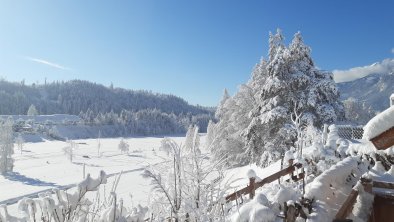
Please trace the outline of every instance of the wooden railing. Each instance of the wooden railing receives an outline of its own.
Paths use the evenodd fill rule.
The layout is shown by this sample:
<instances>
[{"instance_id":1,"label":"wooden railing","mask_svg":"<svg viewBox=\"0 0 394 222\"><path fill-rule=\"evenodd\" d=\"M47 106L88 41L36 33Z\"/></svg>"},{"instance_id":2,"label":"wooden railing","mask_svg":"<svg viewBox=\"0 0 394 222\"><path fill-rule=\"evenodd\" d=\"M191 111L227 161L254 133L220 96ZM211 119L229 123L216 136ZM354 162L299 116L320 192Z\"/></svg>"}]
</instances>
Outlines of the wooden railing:
<instances>
[{"instance_id":1,"label":"wooden railing","mask_svg":"<svg viewBox=\"0 0 394 222\"><path fill-rule=\"evenodd\" d=\"M348 217L352 210L356 201L359 191L355 189L352 189L351 193L349 194L347 198L338 211L335 217L334 222L341 222L348 221L346 218ZM371 193L372 193L372 189L373 187L377 188L394 189L394 183L383 182L379 181L374 181L361 178L361 182L365 191Z\"/></svg>"},{"instance_id":2,"label":"wooden railing","mask_svg":"<svg viewBox=\"0 0 394 222\"><path fill-rule=\"evenodd\" d=\"M255 178L249 178L249 185L244 188L226 196L226 202L234 201L243 195L248 195L248 193L251 199L254 197L256 189L263 186L264 185L272 182L278 179L283 176L285 176L291 174L293 180L298 181L304 178L304 171L298 175L299 176L294 176L293 173L295 170L302 167L302 163L296 163L267 177L257 182L256 183Z\"/></svg>"}]
</instances>

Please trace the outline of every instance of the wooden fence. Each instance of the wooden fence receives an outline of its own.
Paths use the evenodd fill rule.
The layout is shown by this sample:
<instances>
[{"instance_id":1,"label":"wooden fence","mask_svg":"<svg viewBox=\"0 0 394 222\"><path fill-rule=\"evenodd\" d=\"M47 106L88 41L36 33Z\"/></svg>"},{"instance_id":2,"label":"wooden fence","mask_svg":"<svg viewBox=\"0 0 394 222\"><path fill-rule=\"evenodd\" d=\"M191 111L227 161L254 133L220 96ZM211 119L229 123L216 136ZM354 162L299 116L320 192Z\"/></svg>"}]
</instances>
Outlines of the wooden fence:
<instances>
[{"instance_id":1,"label":"wooden fence","mask_svg":"<svg viewBox=\"0 0 394 222\"><path fill-rule=\"evenodd\" d=\"M278 179L283 176L290 175L291 175L291 179L295 180L293 181L298 181L304 178L305 175L303 167L302 169L302 173L296 176L293 175L295 170L302 167L302 163L295 163L297 164L292 164L288 167L277 172L265 178L260 181L255 182L255 178L249 178L249 185L244 188L226 196L226 202L228 202L236 200L244 195L248 195L251 199L254 197L256 189L263 186L264 185L272 182Z\"/></svg>"},{"instance_id":2,"label":"wooden fence","mask_svg":"<svg viewBox=\"0 0 394 222\"><path fill-rule=\"evenodd\" d=\"M350 220L347 218L352 211L353 207L356 202L359 191L355 189L352 189L351 193L349 194L347 198L338 211L333 222L345 222ZM394 189L394 183L383 182L379 181L375 181L364 179L362 177L361 182L365 191L371 193L373 193L372 188L377 188ZM382 215L377 215L378 217ZM375 220L371 220L369 221L373 221ZM390 212L385 212L388 213Z\"/></svg>"}]
</instances>

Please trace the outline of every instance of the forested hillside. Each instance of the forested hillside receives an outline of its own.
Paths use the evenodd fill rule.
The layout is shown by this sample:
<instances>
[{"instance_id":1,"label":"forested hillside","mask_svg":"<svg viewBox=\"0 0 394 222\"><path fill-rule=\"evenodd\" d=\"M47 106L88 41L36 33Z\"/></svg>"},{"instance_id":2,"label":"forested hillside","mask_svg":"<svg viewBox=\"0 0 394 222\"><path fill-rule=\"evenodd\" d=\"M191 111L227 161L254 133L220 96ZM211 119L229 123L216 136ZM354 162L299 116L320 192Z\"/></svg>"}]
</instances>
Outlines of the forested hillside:
<instances>
[{"instance_id":1,"label":"forested hillside","mask_svg":"<svg viewBox=\"0 0 394 222\"><path fill-rule=\"evenodd\" d=\"M35 106L39 114L44 115L60 113L78 115L84 119L86 123L93 124L114 124L121 123L124 125L131 121L141 127L149 126L154 127L158 124L149 123L158 119L162 122L171 122L172 126L166 126L169 132L162 132L167 133L185 131L190 124L198 124L202 131L205 131L208 121L213 117L213 109L204 107L191 105L181 98L173 95L168 95L139 90L128 90L120 88L114 88L112 85L108 87L87 81L75 80L64 82L55 82L39 85L36 84L28 85L23 82L17 83L0 80L0 115L7 115L26 114L31 105Z\"/></svg>"}]
</instances>

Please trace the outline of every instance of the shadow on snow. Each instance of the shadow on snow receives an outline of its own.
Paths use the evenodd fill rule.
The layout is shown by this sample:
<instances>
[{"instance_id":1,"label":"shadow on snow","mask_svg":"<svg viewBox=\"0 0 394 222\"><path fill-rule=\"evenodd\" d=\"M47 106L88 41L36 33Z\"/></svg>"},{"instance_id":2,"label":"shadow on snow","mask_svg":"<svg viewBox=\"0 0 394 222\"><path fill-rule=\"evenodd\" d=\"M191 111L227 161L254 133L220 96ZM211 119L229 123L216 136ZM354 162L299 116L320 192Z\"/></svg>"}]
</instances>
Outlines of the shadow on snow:
<instances>
[{"instance_id":1,"label":"shadow on snow","mask_svg":"<svg viewBox=\"0 0 394 222\"><path fill-rule=\"evenodd\" d=\"M38 186L57 186L55 183L42 181L38 179L34 178L27 177L24 175L22 175L17 172L10 172L6 174L5 173L4 178L5 178L12 181L17 181L23 183L27 185Z\"/></svg>"}]
</instances>

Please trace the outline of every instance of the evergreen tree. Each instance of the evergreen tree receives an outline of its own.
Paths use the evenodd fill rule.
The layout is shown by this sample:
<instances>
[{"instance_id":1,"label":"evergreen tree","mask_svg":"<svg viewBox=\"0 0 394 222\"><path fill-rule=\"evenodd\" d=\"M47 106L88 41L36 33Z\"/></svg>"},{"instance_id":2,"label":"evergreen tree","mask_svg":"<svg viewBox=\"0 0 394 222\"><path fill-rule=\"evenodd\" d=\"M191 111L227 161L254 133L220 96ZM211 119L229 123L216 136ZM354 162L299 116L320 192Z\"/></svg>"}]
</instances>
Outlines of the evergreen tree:
<instances>
[{"instance_id":1,"label":"evergreen tree","mask_svg":"<svg viewBox=\"0 0 394 222\"><path fill-rule=\"evenodd\" d=\"M27 112L27 115L31 116L35 116L38 115L38 112L36 108L33 104L31 104Z\"/></svg>"},{"instance_id":2,"label":"evergreen tree","mask_svg":"<svg viewBox=\"0 0 394 222\"><path fill-rule=\"evenodd\" d=\"M209 133L207 136L207 140L211 143L210 148L216 159L219 160L226 156L226 162L230 165L248 163L250 160L250 156L245 154L245 143L243 133L250 123L252 119L248 117L250 113L256 110L257 99L259 95L258 93L264 81L266 74L266 68L267 62L263 59L254 67L251 78L248 83L240 85L238 92L232 97L228 98L222 108L223 113L217 124L214 125L214 133Z\"/></svg>"},{"instance_id":3,"label":"evergreen tree","mask_svg":"<svg viewBox=\"0 0 394 222\"><path fill-rule=\"evenodd\" d=\"M260 162L265 165L270 161L278 159L287 150L295 144L297 133L291 121L291 117L296 109L298 113L302 113L301 122L307 125L313 125L317 127L321 127L323 123L331 123L343 118L343 107L339 100L339 93L333 80L332 73L319 70L314 66L313 61L310 55L310 48L304 44L300 33L296 33L292 42L289 47L285 47L283 43L283 37L279 31L274 35L270 35L270 41L269 60L267 66L267 76L260 90L257 109L252 114L252 120L246 131L247 154L251 156L253 161Z\"/></svg>"},{"instance_id":4,"label":"evergreen tree","mask_svg":"<svg viewBox=\"0 0 394 222\"><path fill-rule=\"evenodd\" d=\"M220 119L225 111L226 111L225 108L225 104L226 102L230 97L228 92L227 89L224 89L222 98L217 108L215 113L215 117L218 119Z\"/></svg>"},{"instance_id":5,"label":"evergreen tree","mask_svg":"<svg viewBox=\"0 0 394 222\"><path fill-rule=\"evenodd\" d=\"M208 149L212 148L211 147L211 145L215 138L215 123L211 120L209 120L207 128L206 138L205 143L205 147Z\"/></svg>"}]
</instances>

